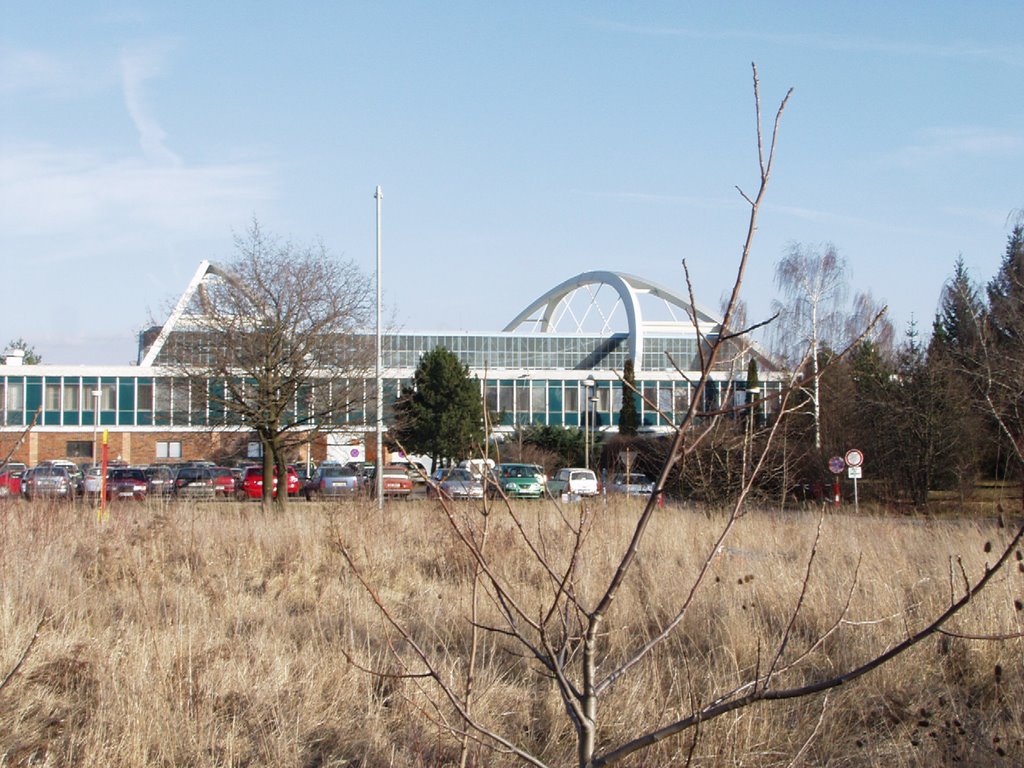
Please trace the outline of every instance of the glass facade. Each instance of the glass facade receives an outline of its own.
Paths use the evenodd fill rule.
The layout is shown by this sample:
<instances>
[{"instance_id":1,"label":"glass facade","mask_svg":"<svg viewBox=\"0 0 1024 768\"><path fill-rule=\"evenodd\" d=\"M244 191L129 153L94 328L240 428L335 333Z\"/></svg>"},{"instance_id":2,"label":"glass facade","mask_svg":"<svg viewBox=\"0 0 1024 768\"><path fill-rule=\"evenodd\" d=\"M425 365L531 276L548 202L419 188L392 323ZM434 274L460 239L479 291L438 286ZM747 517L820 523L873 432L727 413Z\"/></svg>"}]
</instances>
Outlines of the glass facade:
<instances>
[{"instance_id":1,"label":"glass facade","mask_svg":"<svg viewBox=\"0 0 1024 768\"><path fill-rule=\"evenodd\" d=\"M394 404L411 383L411 376L424 354L440 346L450 350L480 381L481 393L494 424L506 428L532 424L577 427L589 424L599 429L616 426L624 389L614 372L622 372L629 354L627 333L598 336L504 333L487 335L467 334L398 333L383 337L385 423L392 418ZM0 428L24 428L39 411L38 425L57 428L115 427L212 429L245 426L245 415L223 404L230 387L247 387L245 380L210 380L199 386L173 374L169 361L190 350L190 358L203 354L202 342L189 348L187 332L174 332L159 356L164 368L145 366L98 370L98 375L85 375L63 366L0 366ZM643 365L638 371L638 408L642 425L651 428L669 428L688 409L699 360L696 338L681 336L645 336ZM374 380L362 377L304 387L287 410L311 419L327 401L337 410L333 426L367 430L375 424ZM701 407L710 412L734 404L745 382L746 355L730 369L725 363L705 389ZM338 341L338 358L365 346L368 336L358 335ZM584 382L589 375L600 379L589 389Z\"/></svg>"},{"instance_id":2,"label":"glass facade","mask_svg":"<svg viewBox=\"0 0 1024 768\"><path fill-rule=\"evenodd\" d=\"M473 371L510 369L531 370L622 370L629 353L627 334L614 334L610 336L564 336L549 334L509 334L487 335L461 334L397 334L383 338L383 362L386 368L415 369L423 355L439 346L448 349ZM647 337L644 342L643 371L692 370L697 363L697 343L694 338L676 337Z\"/></svg>"},{"instance_id":3,"label":"glass facade","mask_svg":"<svg viewBox=\"0 0 1024 768\"><path fill-rule=\"evenodd\" d=\"M223 428L244 425L244 418L223 405L224 382L212 381L201 387L179 378L158 375L87 377L72 375L35 376L0 374L3 408L0 427L25 427L39 410L38 425L58 427L88 427ZM623 384L616 379L599 380L589 389L582 378L552 375L511 379L489 378L480 380L481 393L498 426L537 424L573 427L588 423L597 428L616 426L623 396ZM336 424L369 429L374 425L374 385L372 380L355 380L319 391L315 385L299 392L291 412L307 415L319 398L334 398L345 406ZM639 379L636 384L641 394L639 408L642 425L653 427L670 427L690 403L692 385L677 376L671 379ZM743 382L711 381L704 394L704 408L710 411L742 402ZM388 378L384 380L385 421L392 416L394 403L411 383L409 379ZM778 383L766 382L766 392L778 391Z\"/></svg>"}]
</instances>

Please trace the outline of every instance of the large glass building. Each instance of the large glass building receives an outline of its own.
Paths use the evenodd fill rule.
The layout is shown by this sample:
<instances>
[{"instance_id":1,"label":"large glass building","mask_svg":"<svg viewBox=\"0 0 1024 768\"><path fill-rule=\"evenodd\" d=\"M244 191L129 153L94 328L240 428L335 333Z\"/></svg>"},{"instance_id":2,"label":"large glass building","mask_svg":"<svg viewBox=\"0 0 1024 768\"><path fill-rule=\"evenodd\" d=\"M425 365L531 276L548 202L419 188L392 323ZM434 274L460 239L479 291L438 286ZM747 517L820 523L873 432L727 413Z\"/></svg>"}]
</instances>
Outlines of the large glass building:
<instances>
[{"instance_id":1,"label":"large glass building","mask_svg":"<svg viewBox=\"0 0 1024 768\"><path fill-rule=\"evenodd\" d=\"M634 359L642 430L668 430L690 403L698 375L701 346L721 332L719 320L667 289L634 276L611 272L587 272L565 281L531 303L501 331L490 333L392 333L382 336L382 354L385 427L395 401L410 385L421 356L439 346L453 352L479 380L486 407L495 417L495 431L512 432L518 425L541 424L615 431L623 395L621 376L627 359ZM8 355L0 369L0 459L9 453L28 464L49 458L88 458L96 455L103 430L115 455L136 463L192 458L234 450L251 438L242 419L217 404L218 381L192 382L176 373L173 357L187 347L203 283L223 277L217 267L204 261L164 325L141 334L138 364L126 366L24 365L18 355ZM722 357L704 394L702 409L710 411L744 402L749 360L756 359L765 391L777 388L769 359L748 344ZM333 426L332 446L355 442L374 429L375 379L362 377L347 384L356 391L355 404ZM762 407L768 416L770 397Z\"/></svg>"}]
</instances>

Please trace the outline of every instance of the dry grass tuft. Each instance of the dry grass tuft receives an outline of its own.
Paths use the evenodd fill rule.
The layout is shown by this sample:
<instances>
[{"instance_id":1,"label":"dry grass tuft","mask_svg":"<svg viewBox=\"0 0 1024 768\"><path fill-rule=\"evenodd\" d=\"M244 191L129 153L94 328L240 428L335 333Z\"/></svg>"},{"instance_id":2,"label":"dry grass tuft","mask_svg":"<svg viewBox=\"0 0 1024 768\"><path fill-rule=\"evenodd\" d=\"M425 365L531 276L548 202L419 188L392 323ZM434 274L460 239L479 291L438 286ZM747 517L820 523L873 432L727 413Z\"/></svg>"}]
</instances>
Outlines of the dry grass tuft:
<instances>
[{"instance_id":1,"label":"dry grass tuft","mask_svg":"<svg viewBox=\"0 0 1024 768\"><path fill-rule=\"evenodd\" d=\"M462 679L470 641L468 588L474 564L431 503L396 504L379 513L371 504L295 505L285 514L261 512L255 504L118 507L103 526L89 509L10 503L0 509L0 680L16 664L45 611L47 619L23 666L0 692L0 765L7 766L419 766L448 765L457 760L458 743L435 722L452 711L433 706L423 680L370 676L346 661L346 652L364 665L394 674L419 670L385 624L346 566L340 545L348 546L364 575L454 682ZM875 766L1024 764L1024 642L970 640L972 634L1022 632L1024 574L1014 567L951 626L959 635L934 638L871 676L828 695L749 708L701 727L691 765L791 765ZM1009 534L992 521L965 519L924 520L835 514L826 520L803 606L793 626L778 685L797 685L862 662L921 626L982 572ZM684 624L648 660L610 689L600 709L601 743L612 744L637 733L638 726L663 724L747 680L771 658L796 605L817 520L806 513L751 512L721 549ZM626 658L639 641L655 636L678 609L724 521L716 514L668 507L659 512L601 640L609 665ZM572 765L575 746L557 691L506 637L490 636L481 643L475 712L486 722L554 765ZM593 601L631 533L637 507L628 499L595 507L579 575L579 592ZM549 584L505 514L492 513L487 547L495 567L533 611L542 607ZM565 527L548 504L519 504L523 525L555 565L563 565L570 551ZM661 745L633 765L683 765L694 737L692 733ZM519 761L477 748L473 765L516 765ZM481 621L498 624L495 607L484 600ZM479 533L478 511L464 508L464 523ZM842 623L821 643L818 639L842 617Z\"/></svg>"}]
</instances>

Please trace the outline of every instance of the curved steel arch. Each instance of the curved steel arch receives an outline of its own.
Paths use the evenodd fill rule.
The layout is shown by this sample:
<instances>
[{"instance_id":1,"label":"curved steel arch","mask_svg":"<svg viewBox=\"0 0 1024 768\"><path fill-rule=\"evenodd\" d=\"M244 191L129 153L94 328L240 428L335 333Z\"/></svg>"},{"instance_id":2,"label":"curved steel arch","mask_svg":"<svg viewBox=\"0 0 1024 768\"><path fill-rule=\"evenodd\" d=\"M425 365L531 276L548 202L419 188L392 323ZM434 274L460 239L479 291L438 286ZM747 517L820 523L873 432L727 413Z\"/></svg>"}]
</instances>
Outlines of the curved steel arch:
<instances>
[{"instance_id":1,"label":"curved steel arch","mask_svg":"<svg viewBox=\"0 0 1024 768\"><path fill-rule=\"evenodd\" d=\"M629 353L638 372L642 367L645 331L657 329L663 332L678 333L694 332L694 319L702 333L715 333L720 326L720 320L701 309L693 306L691 302L670 289L639 277L623 273L601 270L582 273L562 282L531 303L504 328L503 332L512 332L527 324L534 324L543 333L554 333L559 319L556 315L557 308L579 289L595 285L607 285L616 291L624 309L628 325ZM685 312L686 320L667 322L644 322L640 298L644 293L653 296ZM591 292L591 306L596 305L596 294ZM541 317L534 317L538 311L542 311Z\"/></svg>"}]
</instances>

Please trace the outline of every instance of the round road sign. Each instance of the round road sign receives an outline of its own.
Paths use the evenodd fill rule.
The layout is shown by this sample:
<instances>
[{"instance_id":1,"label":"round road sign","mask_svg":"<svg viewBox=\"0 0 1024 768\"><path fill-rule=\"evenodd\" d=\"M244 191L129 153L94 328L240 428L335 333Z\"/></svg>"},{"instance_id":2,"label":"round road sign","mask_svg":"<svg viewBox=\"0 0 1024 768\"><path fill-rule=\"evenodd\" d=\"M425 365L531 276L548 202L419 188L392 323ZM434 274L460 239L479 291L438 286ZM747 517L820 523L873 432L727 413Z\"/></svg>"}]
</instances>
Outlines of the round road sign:
<instances>
[{"instance_id":1,"label":"round road sign","mask_svg":"<svg viewBox=\"0 0 1024 768\"><path fill-rule=\"evenodd\" d=\"M846 465L842 457L834 456L829 459L828 464L829 470L834 474L839 474L842 472Z\"/></svg>"},{"instance_id":2,"label":"round road sign","mask_svg":"<svg viewBox=\"0 0 1024 768\"><path fill-rule=\"evenodd\" d=\"M863 464L864 456L860 450L856 449L850 449L845 456L845 461L848 466L854 467L858 467Z\"/></svg>"}]
</instances>

